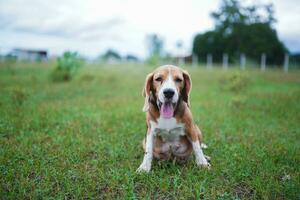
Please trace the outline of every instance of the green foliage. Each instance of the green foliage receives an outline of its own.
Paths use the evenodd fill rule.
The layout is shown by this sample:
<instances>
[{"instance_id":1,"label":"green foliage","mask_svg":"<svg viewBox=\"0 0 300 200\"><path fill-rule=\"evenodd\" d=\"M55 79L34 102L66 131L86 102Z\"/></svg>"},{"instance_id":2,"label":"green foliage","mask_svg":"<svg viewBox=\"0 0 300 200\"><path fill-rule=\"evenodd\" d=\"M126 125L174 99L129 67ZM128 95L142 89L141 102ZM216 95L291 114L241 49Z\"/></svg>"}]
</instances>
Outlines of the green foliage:
<instances>
[{"instance_id":1,"label":"green foliage","mask_svg":"<svg viewBox=\"0 0 300 200\"><path fill-rule=\"evenodd\" d=\"M231 74L228 74L230 75L224 77L220 80L223 89L228 90L235 93L240 93L244 92L249 85L250 84L250 80L248 76L244 73L240 72L235 72Z\"/></svg>"},{"instance_id":2,"label":"green foliage","mask_svg":"<svg viewBox=\"0 0 300 200\"><path fill-rule=\"evenodd\" d=\"M159 63L162 59L159 55L155 54L152 55L146 60L147 64L152 65L158 65Z\"/></svg>"},{"instance_id":3,"label":"green foliage","mask_svg":"<svg viewBox=\"0 0 300 200\"><path fill-rule=\"evenodd\" d=\"M222 77L220 81L221 89L228 91L232 93L231 102L230 100L230 105L235 108L241 108L246 101L247 97L246 95L247 89L250 85L251 82L249 77L244 73L240 72L235 72L223 77Z\"/></svg>"},{"instance_id":4,"label":"green foliage","mask_svg":"<svg viewBox=\"0 0 300 200\"><path fill-rule=\"evenodd\" d=\"M298 53L291 55L290 60L290 62L291 66L297 68L295 67L300 68L300 53Z\"/></svg>"},{"instance_id":5,"label":"green foliage","mask_svg":"<svg viewBox=\"0 0 300 200\"><path fill-rule=\"evenodd\" d=\"M233 28L234 25L239 24L246 24L248 25L258 23L268 24L271 25L277 21L274 17L274 8L273 4L259 5L243 6L240 2L239 0L223 0L222 4L218 11L212 12L211 14L212 18L216 21L216 27L219 29Z\"/></svg>"},{"instance_id":6,"label":"green foliage","mask_svg":"<svg viewBox=\"0 0 300 200\"><path fill-rule=\"evenodd\" d=\"M110 49L108 50L99 58L105 61L109 60L110 59L121 60L122 58L118 52L114 50Z\"/></svg>"},{"instance_id":7,"label":"green foliage","mask_svg":"<svg viewBox=\"0 0 300 200\"><path fill-rule=\"evenodd\" d=\"M82 66L83 62L80 58L77 52L72 52L66 51L62 56L57 58L57 65L51 75L52 75L52 80L55 81L67 81L71 80L76 73L78 69Z\"/></svg>"},{"instance_id":8,"label":"green foliage","mask_svg":"<svg viewBox=\"0 0 300 200\"><path fill-rule=\"evenodd\" d=\"M288 52L283 43L279 41L276 30L272 28L272 24L276 21L273 16L274 13L272 4L261 6L253 6L245 7L240 4L239 1L233 0L224 0L220 10L212 13L212 16L216 22L215 30L196 35L193 42L193 53L197 55L201 60L205 60L207 54L213 54L214 58L214 61L221 62L223 53L228 53L231 62L238 60L241 53L246 54L247 58L254 60L258 63L260 59L261 54L264 53L267 55L267 64L282 64L283 62L284 54Z\"/></svg>"},{"instance_id":9,"label":"green foliage","mask_svg":"<svg viewBox=\"0 0 300 200\"><path fill-rule=\"evenodd\" d=\"M127 65L112 68L104 66L88 66L79 71L78 77L68 84L52 84L47 78L51 69L48 65L26 64L26 66L14 67L15 75L11 77L10 70L0 67L0 199L182 199L299 199L300 177L300 131L299 126L300 100L300 72L296 70L286 74L280 71L270 70L265 73L254 70L245 70L242 75L233 70L223 71L218 69L209 71L202 68L187 68L192 77L191 108L195 122L200 125L204 137L204 141L209 147L203 151L212 158L212 167L210 171L197 168L193 157L184 164L170 161L154 161L151 174L137 174L135 171L142 162L143 156L141 142L145 135L145 114L141 112L143 101L141 94L145 76L155 67L146 67ZM229 106L239 87L247 97L238 109ZM234 90L221 88L224 84L233 86ZM250 82L242 83L244 76L251 78ZM16 104L21 106L16 115ZM219 81L223 76L226 82Z\"/></svg>"}]
</instances>

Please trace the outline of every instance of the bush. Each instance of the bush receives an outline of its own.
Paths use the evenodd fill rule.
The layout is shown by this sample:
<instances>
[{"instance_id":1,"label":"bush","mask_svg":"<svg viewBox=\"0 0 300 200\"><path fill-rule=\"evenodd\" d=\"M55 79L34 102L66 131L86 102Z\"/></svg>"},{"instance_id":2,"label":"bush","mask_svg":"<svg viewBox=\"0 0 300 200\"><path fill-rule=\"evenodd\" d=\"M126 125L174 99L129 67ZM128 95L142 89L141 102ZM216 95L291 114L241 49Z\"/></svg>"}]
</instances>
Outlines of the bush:
<instances>
[{"instance_id":1,"label":"bush","mask_svg":"<svg viewBox=\"0 0 300 200\"><path fill-rule=\"evenodd\" d=\"M221 88L225 90L230 91L236 94L239 94L245 91L249 85L250 84L250 80L248 76L247 75L240 72L236 72L232 74L231 74L228 76L224 77L220 80Z\"/></svg>"},{"instance_id":2,"label":"bush","mask_svg":"<svg viewBox=\"0 0 300 200\"><path fill-rule=\"evenodd\" d=\"M62 56L57 59L57 66L52 73L52 80L55 81L67 81L71 80L83 63L79 56L77 52L72 52L66 51Z\"/></svg>"},{"instance_id":3,"label":"bush","mask_svg":"<svg viewBox=\"0 0 300 200\"><path fill-rule=\"evenodd\" d=\"M146 62L150 65L158 65L161 60L161 59L160 55L156 54L154 54L148 58Z\"/></svg>"}]
</instances>

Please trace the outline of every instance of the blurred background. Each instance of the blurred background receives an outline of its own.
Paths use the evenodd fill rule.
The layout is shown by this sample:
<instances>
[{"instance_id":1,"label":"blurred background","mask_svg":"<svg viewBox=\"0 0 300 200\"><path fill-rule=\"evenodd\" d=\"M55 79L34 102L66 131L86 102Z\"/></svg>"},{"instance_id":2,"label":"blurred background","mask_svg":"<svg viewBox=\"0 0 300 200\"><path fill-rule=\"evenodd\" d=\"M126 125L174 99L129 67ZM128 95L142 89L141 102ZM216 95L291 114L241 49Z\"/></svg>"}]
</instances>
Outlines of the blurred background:
<instances>
[{"instance_id":1,"label":"blurred background","mask_svg":"<svg viewBox=\"0 0 300 200\"><path fill-rule=\"evenodd\" d=\"M81 199L300 199L300 114L300 5L299 0L201 0L108 0L0 0L0 199ZM154 162L150 177L135 173L143 158L141 143L146 131L145 117L142 111L144 100L141 94L146 75L162 64L175 64L187 69L192 78L191 107L194 121L200 128L209 147L203 151L212 158L212 171L199 169L193 159L182 165L176 161Z\"/></svg>"},{"instance_id":2,"label":"blurred background","mask_svg":"<svg viewBox=\"0 0 300 200\"><path fill-rule=\"evenodd\" d=\"M43 1L33 0L2 0L0 4L0 54L2 60L6 58L31 61L47 61L58 57L67 51L75 52L83 59L89 62L121 63L130 62L157 64L162 63L188 63L193 64L204 63L208 66L218 63L224 67L230 64L261 66L267 65L272 67L299 66L300 60L300 43L299 39L300 29L300 3L295 0L255 0L239 1L235 0L201 1L194 0L180 1L169 0L163 1L156 0L150 1L129 0L125 1L116 0L106 1L88 0L84 1L64 0Z\"/></svg>"}]
</instances>

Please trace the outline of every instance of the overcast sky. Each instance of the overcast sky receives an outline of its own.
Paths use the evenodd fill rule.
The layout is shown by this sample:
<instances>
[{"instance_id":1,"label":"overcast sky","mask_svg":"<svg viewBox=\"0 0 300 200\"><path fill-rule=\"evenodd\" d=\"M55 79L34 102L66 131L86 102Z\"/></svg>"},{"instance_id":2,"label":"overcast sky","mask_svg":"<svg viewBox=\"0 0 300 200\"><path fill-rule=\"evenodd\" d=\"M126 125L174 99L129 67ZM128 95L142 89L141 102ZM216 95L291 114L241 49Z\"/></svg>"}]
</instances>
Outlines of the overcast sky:
<instances>
[{"instance_id":1,"label":"overcast sky","mask_svg":"<svg viewBox=\"0 0 300 200\"><path fill-rule=\"evenodd\" d=\"M165 48L168 52L177 53L176 44L178 40L182 41L186 53L190 52L193 38L198 32L204 32L213 28L214 24L209 15L210 12L218 9L221 0L151 0L147 1L137 0L51 0L47 1L39 0L0 0L0 52L5 52L12 48L21 48L46 49L53 55L59 54L66 50L75 50L86 56L93 57L97 56L109 48L115 49L123 55L130 54L134 54L140 57L145 57L147 54L145 36L150 33L157 33L164 38ZM275 9L275 15L278 21L275 26L278 32L279 36L291 52L300 52L300 4L299 0L277 0L271 1L267 0L253 1L246 2L267 3L273 2Z\"/></svg>"}]
</instances>

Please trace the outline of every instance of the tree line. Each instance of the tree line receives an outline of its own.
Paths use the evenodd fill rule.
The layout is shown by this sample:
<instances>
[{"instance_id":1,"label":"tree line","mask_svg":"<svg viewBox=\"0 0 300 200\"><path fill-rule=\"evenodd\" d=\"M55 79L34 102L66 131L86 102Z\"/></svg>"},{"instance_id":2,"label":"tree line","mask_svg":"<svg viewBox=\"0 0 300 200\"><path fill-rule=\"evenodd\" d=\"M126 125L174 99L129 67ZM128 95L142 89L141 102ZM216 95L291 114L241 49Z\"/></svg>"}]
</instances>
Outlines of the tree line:
<instances>
[{"instance_id":1,"label":"tree line","mask_svg":"<svg viewBox=\"0 0 300 200\"><path fill-rule=\"evenodd\" d=\"M224 53L228 55L230 64L239 62L240 55L243 54L247 56L247 60L250 60L255 63L259 63L262 54L266 54L267 58L268 64L275 65L281 65L285 54L289 53L288 49L285 46L279 39L276 31L274 27L276 20L274 16L274 8L273 4L244 6L237 0L223 0L221 7L217 11L210 13L215 22L215 26L214 30L199 34L195 36L193 43L192 53L197 55L198 59L203 61L206 60L206 56L209 54L213 55L214 62L221 62Z\"/></svg>"}]
</instances>

